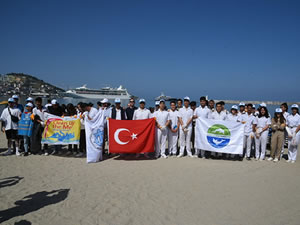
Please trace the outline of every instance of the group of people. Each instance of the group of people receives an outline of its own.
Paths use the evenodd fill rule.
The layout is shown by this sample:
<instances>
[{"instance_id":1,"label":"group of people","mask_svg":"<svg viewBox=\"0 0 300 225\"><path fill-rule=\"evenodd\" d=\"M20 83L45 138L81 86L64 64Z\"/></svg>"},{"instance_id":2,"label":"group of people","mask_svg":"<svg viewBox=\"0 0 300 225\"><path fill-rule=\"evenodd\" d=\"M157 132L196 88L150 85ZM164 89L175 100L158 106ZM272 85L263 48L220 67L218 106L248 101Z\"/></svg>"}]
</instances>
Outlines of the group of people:
<instances>
[{"instance_id":1,"label":"group of people","mask_svg":"<svg viewBox=\"0 0 300 225\"><path fill-rule=\"evenodd\" d=\"M225 103L221 101L216 103L212 100L207 101L206 97L200 97L200 107L188 97L170 102L170 108L167 109L165 101L161 100L157 102L155 108L147 109L145 99L139 99L139 107L135 107L135 99L131 98L126 108L122 107L120 99L115 99L113 107L106 98L97 103L97 108L90 103L79 103L75 107L72 103L65 106L61 105L54 99L50 101L44 106L40 97L33 99L29 97L26 101L25 108L19 103L19 97L15 95L8 99L8 106L3 111L0 118L2 126L1 129L6 135L8 142L8 149L7 154L13 154L13 145L17 156L20 155L20 147L24 149L24 156L28 155L29 149L32 154L62 154L61 145L55 145L51 148L47 145L41 146L41 138L46 119L45 114L51 114L57 116L75 116L80 118L81 123L80 142L79 149L77 145L69 145L67 154L73 154L79 157L85 154L86 149L85 120L90 119L101 109L106 117L118 120L139 120L152 118L156 118L156 126L155 157L167 158L171 156L183 157L186 151L187 156L194 157L218 159L220 158L240 160L253 158L260 161L265 160L266 154L266 149L269 135L271 132L271 152L270 157L266 160L277 162L281 159L284 152L284 148L285 140L288 139L288 162L294 163L296 161L299 138L300 122L299 107L296 103L291 106L291 113L288 113L288 105L284 103L276 109L273 118L270 114L265 103L260 104L257 108L252 104L246 104L242 102L238 105L233 105L229 112L225 108ZM199 149L195 144L195 127L197 118L233 121L244 124L243 144L244 142L243 154L239 155L209 152L204 149ZM103 150L108 137L106 124L104 130L104 135ZM134 157L152 157L148 154L138 154ZM251 155L253 148L255 153Z\"/></svg>"}]
</instances>

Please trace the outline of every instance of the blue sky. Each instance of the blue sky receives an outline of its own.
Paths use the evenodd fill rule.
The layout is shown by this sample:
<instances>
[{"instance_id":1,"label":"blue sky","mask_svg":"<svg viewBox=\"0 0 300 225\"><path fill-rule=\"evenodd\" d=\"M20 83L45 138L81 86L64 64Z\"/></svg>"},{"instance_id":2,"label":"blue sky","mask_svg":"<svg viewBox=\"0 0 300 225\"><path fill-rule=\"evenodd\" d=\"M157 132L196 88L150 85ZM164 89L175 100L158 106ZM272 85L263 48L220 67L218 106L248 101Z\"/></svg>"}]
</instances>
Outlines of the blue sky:
<instances>
[{"instance_id":1,"label":"blue sky","mask_svg":"<svg viewBox=\"0 0 300 225\"><path fill-rule=\"evenodd\" d=\"M0 73L21 72L34 75L44 80L64 88L71 88L86 84L93 89L109 85L113 86L124 85L132 94L149 99L156 97L163 91L168 95L179 97L189 96L195 100L204 95L217 99L299 101L300 67L300 0L266 0L208 1L144 0L70 1L1 0L0 5Z\"/></svg>"}]
</instances>

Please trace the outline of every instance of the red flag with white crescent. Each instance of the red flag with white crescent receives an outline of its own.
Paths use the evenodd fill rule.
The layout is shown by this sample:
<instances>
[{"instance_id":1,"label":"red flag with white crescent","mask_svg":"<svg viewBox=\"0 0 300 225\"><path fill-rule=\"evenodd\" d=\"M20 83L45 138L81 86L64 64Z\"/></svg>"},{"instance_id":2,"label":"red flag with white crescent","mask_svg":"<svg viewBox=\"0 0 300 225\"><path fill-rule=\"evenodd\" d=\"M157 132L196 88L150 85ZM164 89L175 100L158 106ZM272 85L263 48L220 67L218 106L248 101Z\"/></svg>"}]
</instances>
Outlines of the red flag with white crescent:
<instances>
[{"instance_id":1,"label":"red flag with white crescent","mask_svg":"<svg viewBox=\"0 0 300 225\"><path fill-rule=\"evenodd\" d=\"M120 120L110 119L108 120L109 142L109 153L139 153L154 152L155 138L155 120L153 117L152 119L138 120Z\"/></svg>"}]
</instances>

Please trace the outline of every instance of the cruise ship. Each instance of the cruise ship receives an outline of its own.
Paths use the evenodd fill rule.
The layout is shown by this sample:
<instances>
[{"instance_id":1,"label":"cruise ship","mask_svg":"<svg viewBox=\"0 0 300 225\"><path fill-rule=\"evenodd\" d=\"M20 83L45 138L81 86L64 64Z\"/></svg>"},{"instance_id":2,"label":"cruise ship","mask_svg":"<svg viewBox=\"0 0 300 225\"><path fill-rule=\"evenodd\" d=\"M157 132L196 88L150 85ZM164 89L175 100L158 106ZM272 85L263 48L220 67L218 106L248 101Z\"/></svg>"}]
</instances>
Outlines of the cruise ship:
<instances>
[{"instance_id":1,"label":"cruise ship","mask_svg":"<svg viewBox=\"0 0 300 225\"><path fill-rule=\"evenodd\" d=\"M100 89L92 89L87 87L87 85L82 85L84 86L73 89L68 90L64 93L64 97L68 97L80 99L87 99L100 101L105 98L107 98L112 104L116 98L120 99L122 104L126 104L129 102L130 98L136 98L134 99L138 98L128 93L127 89L125 88L121 85L117 88L108 87L104 87Z\"/></svg>"}]
</instances>

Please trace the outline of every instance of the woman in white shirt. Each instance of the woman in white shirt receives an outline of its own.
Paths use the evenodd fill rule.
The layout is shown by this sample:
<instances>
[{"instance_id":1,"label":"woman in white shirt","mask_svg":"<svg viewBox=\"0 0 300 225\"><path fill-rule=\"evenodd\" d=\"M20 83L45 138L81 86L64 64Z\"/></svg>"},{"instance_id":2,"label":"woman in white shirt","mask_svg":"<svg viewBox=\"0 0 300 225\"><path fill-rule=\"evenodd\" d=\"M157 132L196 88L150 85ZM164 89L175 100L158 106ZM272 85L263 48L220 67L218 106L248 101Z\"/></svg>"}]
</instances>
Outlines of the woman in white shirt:
<instances>
[{"instance_id":1,"label":"woman in white shirt","mask_svg":"<svg viewBox=\"0 0 300 225\"><path fill-rule=\"evenodd\" d=\"M256 117L253 123L255 128L255 132L256 154L256 160L260 160L261 161L265 159L265 155L267 142L268 136L269 128L271 124L271 119L269 115L268 111L266 107L263 106L259 108L259 113L258 117Z\"/></svg>"}]
</instances>

